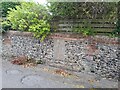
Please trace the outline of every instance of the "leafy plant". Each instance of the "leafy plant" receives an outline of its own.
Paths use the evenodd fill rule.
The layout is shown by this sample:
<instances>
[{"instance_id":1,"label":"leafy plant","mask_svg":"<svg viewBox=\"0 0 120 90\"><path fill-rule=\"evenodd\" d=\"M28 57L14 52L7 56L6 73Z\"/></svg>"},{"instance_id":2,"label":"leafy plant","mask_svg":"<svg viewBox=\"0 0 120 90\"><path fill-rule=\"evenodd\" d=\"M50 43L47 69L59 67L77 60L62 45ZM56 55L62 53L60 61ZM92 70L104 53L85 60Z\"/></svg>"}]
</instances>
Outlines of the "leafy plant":
<instances>
[{"instance_id":1,"label":"leafy plant","mask_svg":"<svg viewBox=\"0 0 120 90\"><path fill-rule=\"evenodd\" d=\"M3 33L10 29L11 27L11 25L9 21L7 20L3 20L2 17L0 22L1 22L2 29L2 33Z\"/></svg>"},{"instance_id":2,"label":"leafy plant","mask_svg":"<svg viewBox=\"0 0 120 90\"><path fill-rule=\"evenodd\" d=\"M83 36L94 35L96 33L92 30L94 29L92 28L90 23L89 22L85 20L84 22L83 20L84 24L82 25L77 25L73 28L72 32L79 34L82 34Z\"/></svg>"},{"instance_id":3,"label":"leafy plant","mask_svg":"<svg viewBox=\"0 0 120 90\"><path fill-rule=\"evenodd\" d=\"M84 36L93 35L94 35L94 33L92 29L90 28L84 28L82 33L83 33Z\"/></svg>"},{"instance_id":4,"label":"leafy plant","mask_svg":"<svg viewBox=\"0 0 120 90\"><path fill-rule=\"evenodd\" d=\"M48 7L53 16L54 18L54 16L58 16L66 18L66 17L83 18L93 18L91 19L98 18L109 19L109 20L113 19L112 20L116 18L117 10L116 12L117 8L117 3L115 2L101 2L103 1L99 2L69 2L69 0L64 0L66 1L62 0L60 3L60 0L46 0L50 3L48 3Z\"/></svg>"},{"instance_id":5,"label":"leafy plant","mask_svg":"<svg viewBox=\"0 0 120 90\"><path fill-rule=\"evenodd\" d=\"M15 8L16 5L20 5L20 2L15 2L7 1L9 2L2 1L0 4L0 10L2 10L1 15L2 13L2 17L6 17L8 13L6 12L10 10L7 8Z\"/></svg>"},{"instance_id":6,"label":"leafy plant","mask_svg":"<svg viewBox=\"0 0 120 90\"><path fill-rule=\"evenodd\" d=\"M82 19L80 20L84 19L88 21L95 21L99 19L103 20L101 25L107 22L112 24L114 20L115 22L117 18L117 3L115 2L102 2L103 1L99 2L69 2L69 0L65 0L66 2L63 2L64 0L61 1L62 0L48 0L49 4L48 2L48 7L51 13L52 13L53 19L57 17L61 17L57 19L74 19L72 20L77 19ZM77 26L77 29L76 26L73 30L74 33L80 33L86 36L87 35L95 34L95 32L93 32L93 28L92 28L88 26L84 27L84 28L80 26ZM120 29L118 28L117 28L114 33L119 32ZM96 26L95 29L97 28L101 28L101 26ZM76 23L78 24L77 21ZM104 29L104 24L103 27ZM120 6L119 4L118 6ZM118 11L120 11L119 9ZM120 27L119 25L118 27ZM96 23L97 25L97 22Z\"/></svg>"},{"instance_id":7,"label":"leafy plant","mask_svg":"<svg viewBox=\"0 0 120 90\"><path fill-rule=\"evenodd\" d=\"M15 9L9 8L10 10L9 12L8 10L8 14L7 19L10 21L12 29L23 31L28 31L33 32L35 37L40 38L42 39L40 40L44 40L44 39L50 32L50 26L47 20L48 14L49 16L47 9L43 6L39 4L37 4L33 2L22 2L20 6L16 6Z\"/></svg>"},{"instance_id":8,"label":"leafy plant","mask_svg":"<svg viewBox=\"0 0 120 90\"><path fill-rule=\"evenodd\" d=\"M37 24L33 24L29 27L29 31L32 32L34 32L34 36L37 38L41 38L41 40L42 42L45 38L50 32L50 25L46 22L48 21L43 20L39 20Z\"/></svg>"},{"instance_id":9,"label":"leafy plant","mask_svg":"<svg viewBox=\"0 0 120 90\"><path fill-rule=\"evenodd\" d=\"M76 27L78 28L73 28L72 32L79 34L82 34L83 36L94 35L94 32L92 28L88 27Z\"/></svg>"}]
</instances>

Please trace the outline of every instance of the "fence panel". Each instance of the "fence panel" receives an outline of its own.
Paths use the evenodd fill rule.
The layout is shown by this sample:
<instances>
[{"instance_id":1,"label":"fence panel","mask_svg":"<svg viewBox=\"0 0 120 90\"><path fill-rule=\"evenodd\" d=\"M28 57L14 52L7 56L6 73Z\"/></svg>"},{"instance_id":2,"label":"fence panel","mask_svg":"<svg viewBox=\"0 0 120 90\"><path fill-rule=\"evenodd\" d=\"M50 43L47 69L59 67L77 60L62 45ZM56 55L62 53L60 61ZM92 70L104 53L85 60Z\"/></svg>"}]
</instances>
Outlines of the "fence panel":
<instances>
[{"instance_id":1,"label":"fence panel","mask_svg":"<svg viewBox=\"0 0 120 90\"><path fill-rule=\"evenodd\" d=\"M57 20L53 20L51 23L51 29L53 30L65 32L63 31L72 31L76 26L79 27L84 28L82 27L87 27L87 23L91 28L93 28L94 31L99 33L103 32L101 33L107 32L108 32L108 33L113 31L114 30L116 26L115 23L117 21L113 20L96 19L92 20L94 19L59 19Z\"/></svg>"}]
</instances>

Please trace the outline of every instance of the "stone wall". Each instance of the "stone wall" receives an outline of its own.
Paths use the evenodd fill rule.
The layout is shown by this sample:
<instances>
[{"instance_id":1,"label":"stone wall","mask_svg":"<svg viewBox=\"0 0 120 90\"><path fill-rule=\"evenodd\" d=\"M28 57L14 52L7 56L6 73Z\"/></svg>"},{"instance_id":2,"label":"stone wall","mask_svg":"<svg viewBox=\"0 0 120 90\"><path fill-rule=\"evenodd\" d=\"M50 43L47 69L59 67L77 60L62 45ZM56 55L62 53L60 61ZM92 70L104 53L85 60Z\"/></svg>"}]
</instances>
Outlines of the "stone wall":
<instances>
[{"instance_id":1,"label":"stone wall","mask_svg":"<svg viewBox=\"0 0 120 90\"><path fill-rule=\"evenodd\" d=\"M61 34L53 34L48 37L44 42L40 42L40 40L33 37L32 33L24 32L19 32L11 31L7 33L7 38L4 38L3 43L3 55L16 56L25 55L36 59L40 59L44 61L46 65L54 66L71 70L84 72L89 73L93 73L98 75L102 77L115 79L116 81L118 78L118 69L119 59L118 54L119 56L118 49L118 44L119 46L118 38L110 38L106 36L83 37L79 37L79 35Z\"/></svg>"}]
</instances>

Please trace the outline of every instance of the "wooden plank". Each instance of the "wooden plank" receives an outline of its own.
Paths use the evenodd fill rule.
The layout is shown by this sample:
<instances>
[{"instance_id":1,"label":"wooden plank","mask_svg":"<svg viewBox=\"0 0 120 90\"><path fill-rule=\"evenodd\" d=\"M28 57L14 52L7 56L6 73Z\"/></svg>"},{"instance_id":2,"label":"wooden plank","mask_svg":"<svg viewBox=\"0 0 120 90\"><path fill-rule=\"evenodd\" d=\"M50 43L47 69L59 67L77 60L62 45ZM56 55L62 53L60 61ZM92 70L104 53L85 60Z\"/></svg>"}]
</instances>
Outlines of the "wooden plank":
<instances>
[{"instance_id":1,"label":"wooden plank","mask_svg":"<svg viewBox=\"0 0 120 90\"><path fill-rule=\"evenodd\" d=\"M72 31L72 28L59 28L56 30L58 30L61 31L59 30L66 31Z\"/></svg>"},{"instance_id":2,"label":"wooden plank","mask_svg":"<svg viewBox=\"0 0 120 90\"><path fill-rule=\"evenodd\" d=\"M93 30L95 30L95 31L101 31L104 32L105 31L105 32L110 32L116 29L111 29L111 28L93 28ZM63 30L64 31L66 30L67 31L71 30L71 31L74 30L74 29L71 28L55 28L55 30ZM91 29L92 30L92 29Z\"/></svg>"},{"instance_id":3,"label":"wooden plank","mask_svg":"<svg viewBox=\"0 0 120 90\"><path fill-rule=\"evenodd\" d=\"M91 19L86 20L88 19L81 19L73 20L69 19L71 20L59 20L60 23L71 22L82 22L86 21L93 22L116 22L116 20L112 20L104 19L93 19L95 20Z\"/></svg>"},{"instance_id":4,"label":"wooden plank","mask_svg":"<svg viewBox=\"0 0 120 90\"><path fill-rule=\"evenodd\" d=\"M66 19L64 20L60 20L56 22L53 23L58 23L53 25L52 24L52 28L61 31L59 30L64 31L70 31L74 28L72 27L76 27L78 25L82 27L87 27L84 22L86 19L80 19L76 20L70 19ZM99 19L91 20L93 19L88 19L90 23L89 25L93 28L95 28L93 29L97 32L111 32L115 29L116 25L113 23L116 21L113 20L111 21L103 19ZM58 26L57 27L57 28L54 27Z\"/></svg>"},{"instance_id":5,"label":"wooden plank","mask_svg":"<svg viewBox=\"0 0 120 90\"><path fill-rule=\"evenodd\" d=\"M105 24L101 25L103 24L91 24L90 26L93 28L115 28L116 26L115 25ZM70 28L75 27L75 25L65 24L62 24L58 25L58 28L65 28L72 27ZM85 27L87 25L81 24L80 27Z\"/></svg>"},{"instance_id":6,"label":"wooden plank","mask_svg":"<svg viewBox=\"0 0 120 90\"><path fill-rule=\"evenodd\" d=\"M115 29L110 29L100 28L94 28L93 31L98 32L111 32ZM56 30L63 31L71 31L73 29L71 28L59 28Z\"/></svg>"},{"instance_id":7,"label":"wooden plank","mask_svg":"<svg viewBox=\"0 0 120 90\"><path fill-rule=\"evenodd\" d=\"M92 29L96 32L111 32L115 29L111 29L99 28L97 30L97 28Z\"/></svg>"},{"instance_id":8,"label":"wooden plank","mask_svg":"<svg viewBox=\"0 0 120 90\"><path fill-rule=\"evenodd\" d=\"M59 24L84 24L86 23L82 21L79 21L75 22L59 22ZM97 22L92 21L94 22L90 22L89 24L113 24L114 26L115 22L108 22L110 21L105 22L101 22L95 21Z\"/></svg>"}]
</instances>

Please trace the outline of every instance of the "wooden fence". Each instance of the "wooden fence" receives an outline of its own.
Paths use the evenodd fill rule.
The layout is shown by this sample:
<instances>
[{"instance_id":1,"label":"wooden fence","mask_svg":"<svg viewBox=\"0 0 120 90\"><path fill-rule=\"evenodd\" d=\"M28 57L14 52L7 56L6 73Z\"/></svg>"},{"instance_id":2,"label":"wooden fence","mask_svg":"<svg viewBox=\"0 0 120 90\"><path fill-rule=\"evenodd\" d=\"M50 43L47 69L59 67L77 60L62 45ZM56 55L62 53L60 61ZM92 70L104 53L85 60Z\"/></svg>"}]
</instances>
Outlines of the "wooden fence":
<instances>
[{"instance_id":1,"label":"wooden fence","mask_svg":"<svg viewBox=\"0 0 120 90\"><path fill-rule=\"evenodd\" d=\"M83 27L87 27L86 22L88 22L90 27L93 28L94 31L100 33L107 33L112 32L116 27L115 21L116 22L115 20L111 20L99 19L93 19L95 20L91 19L61 19L63 18L59 19L55 18L57 19L53 19L51 23L51 29L54 30L63 32L66 31L64 32L68 31L68 32L72 30L74 30L72 29L76 26L79 26L83 28Z\"/></svg>"}]
</instances>

